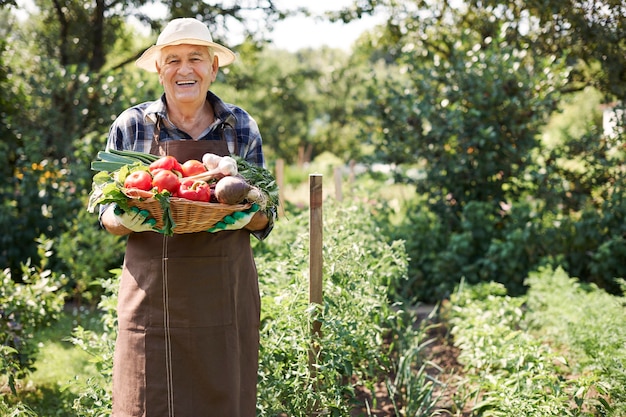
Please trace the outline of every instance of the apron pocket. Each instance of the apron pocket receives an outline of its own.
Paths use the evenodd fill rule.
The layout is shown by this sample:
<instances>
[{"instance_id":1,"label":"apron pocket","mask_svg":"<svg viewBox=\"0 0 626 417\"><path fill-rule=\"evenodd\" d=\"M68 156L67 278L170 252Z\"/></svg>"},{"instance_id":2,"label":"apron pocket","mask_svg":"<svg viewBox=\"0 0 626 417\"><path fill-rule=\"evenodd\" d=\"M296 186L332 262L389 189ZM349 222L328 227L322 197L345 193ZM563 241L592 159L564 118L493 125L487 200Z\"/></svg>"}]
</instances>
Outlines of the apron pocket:
<instances>
[{"instance_id":1,"label":"apron pocket","mask_svg":"<svg viewBox=\"0 0 626 417\"><path fill-rule=\"evenodd\" d=\"M233 294L232 281L228 275L228 257L208 257L167 258L163 260L166 274L163 278L163 297L165 318L169 323L169 327L201 327L224 326L232 324L233 318Z\"/></svg>"}]
</instances>

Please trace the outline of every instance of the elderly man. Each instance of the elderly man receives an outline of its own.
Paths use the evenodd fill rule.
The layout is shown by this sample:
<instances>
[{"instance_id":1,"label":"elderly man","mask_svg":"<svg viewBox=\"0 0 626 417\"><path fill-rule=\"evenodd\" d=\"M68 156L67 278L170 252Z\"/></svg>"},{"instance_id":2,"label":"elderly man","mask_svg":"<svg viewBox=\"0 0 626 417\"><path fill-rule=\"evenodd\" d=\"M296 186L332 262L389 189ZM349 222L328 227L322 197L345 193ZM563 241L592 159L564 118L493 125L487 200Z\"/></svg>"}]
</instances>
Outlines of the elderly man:
<instances>
[{"instance_id":1,"label":"elderly man","mask_svg":"<svg viewBox=\"0 0 626 417\"><path fill-rule=\"evenodd\" d=\"M258 359L260 307L257 272L250 244L250 233L263 240L273 228L274 213L251 211L225 230L174 235L170 237L155 232L149 219L135 213L125 213L114 205L103 209L100 221L109 232L119 235L129 234L119 292L118 310L119 330L115 348L113 375L113 417L203 417L253 417L256 413L256 390ZM264 166L261 136L256 123L244 109L224 102L209 90L220 68L235 61L234 52L214 42L206 25L195 19L183 18L171 21L159 36L156 44L144 52L135 64L141 68L157 74L165 92L159 100L140 104L124 111L111 126L107 147L175 156L181 162L191 159L201 160L204 154L237 155L259 166Z\"/></svg>"}]
</instances>

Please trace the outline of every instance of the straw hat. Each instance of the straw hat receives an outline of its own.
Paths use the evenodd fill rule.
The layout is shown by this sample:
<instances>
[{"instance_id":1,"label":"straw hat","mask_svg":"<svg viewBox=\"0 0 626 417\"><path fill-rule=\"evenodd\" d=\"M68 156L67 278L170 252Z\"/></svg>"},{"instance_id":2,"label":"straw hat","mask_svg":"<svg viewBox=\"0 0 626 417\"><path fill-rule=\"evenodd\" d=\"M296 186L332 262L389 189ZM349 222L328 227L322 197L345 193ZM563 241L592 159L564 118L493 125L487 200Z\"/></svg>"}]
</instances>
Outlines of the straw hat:
<instances>
[{"instance_id":1,"label":"straw hat","mask_svg":"<svg viewBox=\"0 0 626 417\"><path fill-rule=\"evenodd\" d=\"M198 20L193 18L178 18L169 22L157 39L157 43L145 51L136 61L136 65L141 68L151 72L157 72L156 63L159 58L159 54L162 48L168 46L185 44L209 46L213 51L215 55L219 57L219 66L222 67L231 64L235 59L235 54L229 49L223 46L213 42L212 38L207 26Z\"/></svg>"}]
</instances>

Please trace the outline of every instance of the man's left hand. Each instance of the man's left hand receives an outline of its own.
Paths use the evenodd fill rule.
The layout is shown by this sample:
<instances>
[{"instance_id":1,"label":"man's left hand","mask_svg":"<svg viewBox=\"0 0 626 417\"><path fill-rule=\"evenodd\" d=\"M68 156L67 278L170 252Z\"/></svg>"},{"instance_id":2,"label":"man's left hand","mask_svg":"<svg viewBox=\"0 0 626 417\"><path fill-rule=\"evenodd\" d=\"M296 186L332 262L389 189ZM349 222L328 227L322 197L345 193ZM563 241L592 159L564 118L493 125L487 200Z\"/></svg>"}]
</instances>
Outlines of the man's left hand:
<instances>
[{"instance_id":1,"label":"man's left hand","mask_svg":"<svg viewBox=\"0 0 626 417\"><path fill-rule=\"evenodd\" d=\"M225 230L238 230L243 228L248 225L253 217L260 208L258 204L254 203L249 209L242 211L235 212L231 214L224 217L224 218L211 228L207 231L213 233Z\"/></svg>"}]
</instances>

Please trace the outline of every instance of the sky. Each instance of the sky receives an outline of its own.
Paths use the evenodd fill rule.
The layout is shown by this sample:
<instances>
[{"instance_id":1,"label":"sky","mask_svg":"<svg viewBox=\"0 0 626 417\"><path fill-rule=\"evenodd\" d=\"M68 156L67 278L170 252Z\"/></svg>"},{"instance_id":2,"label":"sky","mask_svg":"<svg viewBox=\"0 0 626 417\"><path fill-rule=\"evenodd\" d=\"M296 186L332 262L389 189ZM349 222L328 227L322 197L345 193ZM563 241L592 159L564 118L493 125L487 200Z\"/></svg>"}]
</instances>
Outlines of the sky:
<instances>
[{"instance_id":1,"label":"sky","mask_svg":"<svg viewBox=\"0 0 626 417\"><path fill-rule=\"evenodd\" d=\"M347 24L337 23L321 22L313 18L296 17L287 19L276 24L275 28L270 37L277 48L293 51L308 47L316 48L323 45L348 50L360 35L365 31L371 29L382 20L380 16L368 17ZM350 5L355 0L318 0L314 2L307 0L281 0L274 3L280 8L288 8L307 7L315 13L321 13L325 11L338 10Z\"/></svg>"},{"instance_id":2,"label":"sky","mask_svg":"<svg viewBox=\"0 0 626 417\"><path fill-rule=\"evenodd\" d=\"M327 22L310 17L297 16L285 19L275 24L274 30L270 35L270 39L277 48L293 52L303 48L317 48L323 45L341 49L349 50L358 37L365 31L371 29L377 24L382 22L382 16L368 16L348 24ZM274 5L281 10L292 10L304 7L310 10L312 14L322 14L328 11L336 11L349 6L356 0L275 0ZM158 17L165 12L164 6L152 3L142 8L142 12L154 17ZM234 26L230 35L224 41L230 46L235 45L243 41L243 36Z\"/></svg>"},{"instance_id":3,"label":"sky","mask_svg":"<svg viewBox=\"0 0 626 417\"><path fill-rule=\"evenodd\" d=\"M369 30L382 21L380 16L368 16L348 24L320 21L312 17L292 17L277 23L270 37L276 47L280 49L285 49L292 52L302 48L317 48L323 45L348 50L360 35L365 31ZM355 0L276 0L275 5L280 9L295 9L299 7L306 7L314 13L322 14L326 11L333 11L347 7L352 4ZM26 18L26 12L34 7L32 0L17 0L18 8L17 13L19 17ZM151 15L158 15L161 11L158 4L150 4L144 11ZM234 44L241 39L233 39Z\"/></svg>"}]
</instances>

